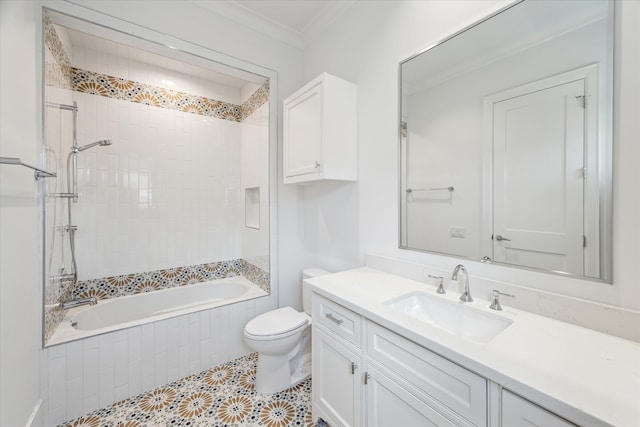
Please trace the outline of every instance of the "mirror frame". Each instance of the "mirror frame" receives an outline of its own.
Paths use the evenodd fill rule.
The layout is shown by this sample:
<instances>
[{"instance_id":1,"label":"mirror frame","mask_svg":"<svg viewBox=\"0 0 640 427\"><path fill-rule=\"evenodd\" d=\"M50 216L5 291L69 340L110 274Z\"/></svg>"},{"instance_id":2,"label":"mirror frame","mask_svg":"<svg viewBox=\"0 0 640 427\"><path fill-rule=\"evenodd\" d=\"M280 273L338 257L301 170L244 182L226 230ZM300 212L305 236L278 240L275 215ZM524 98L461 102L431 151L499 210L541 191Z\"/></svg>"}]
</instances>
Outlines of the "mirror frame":
<instances>
[{"instance_id":1,"label":"mirror frame","mask_svg":"<svg viewBox=\"0 0 640 427\"><path fill-rule=\"evenodd\" d=\"M609 42L611 50L610 57L612 63L607 65L611 70L611 91L606 102L610 107L606 115L606 122L609 127L609 142L602 151L606 157L604 163L607 169L606 180L602 185L604 195L600 210L601 217L599 230L602 249L600 254L601 272L600 277L578 275L562 271L550 270L520 265L494 261L490 259L474 257L406 246L403 241L404 231L407 226L406 222L402 218L407 209L402 206L407 203L403 193L403 184L406 180L404 165L405 161L403 154L403 133L406 133L406 125L403 120L402 113L403 98L402 71L403 65L425 53L464 33L488 21L504 12L525 2L525 0L515 0L515 1L458 30L400 61L398 65L398 114L397 121L398 149L398 249L426 253L491 264L498 266L549 274L612 285L613 281L613 198L613 146L615 142L613 125L614 107L613 102L615 86L614 75L616 64L615 50L616 46L615 28L618 19L614 0L605 0L609 5L609 12L607 19L611 27L608 31L611 38Z\"/></svg>"}]
</instances>

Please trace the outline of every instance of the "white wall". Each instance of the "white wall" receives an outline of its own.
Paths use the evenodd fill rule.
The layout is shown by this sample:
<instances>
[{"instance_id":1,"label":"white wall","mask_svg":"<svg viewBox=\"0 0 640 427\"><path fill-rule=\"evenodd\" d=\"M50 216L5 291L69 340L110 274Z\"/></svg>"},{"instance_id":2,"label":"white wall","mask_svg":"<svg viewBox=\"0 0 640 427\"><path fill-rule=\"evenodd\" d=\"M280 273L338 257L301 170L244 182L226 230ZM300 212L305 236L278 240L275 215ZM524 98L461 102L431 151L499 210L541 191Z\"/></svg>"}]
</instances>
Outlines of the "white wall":
<instances>
[{"instance_id":1,"label":"white wall","mask_svg":"<svg viewBox=\"0 0 640 427\"><path fill-rule=\"evenodd\" d=\"M398 170L397 141L398 95L397 82L398 62L461 28L505 3L498 1L404 1L400 2L358 2L320 38L305 50L305 76L307 80L324 70L357 84L359 93L359 180L357 184L347 184L339 189L332 187L305 190L306 217L322 216L324 222L321 227L310 221L305 228L306 265L316 264L327 269L353 267L364 264L364 253L373 252L411 261L440 266L449 271L460 260L398 249ZM616 2L620 10L622 34L618 39L622 46L621 54L617 56L614 138L614 257L613 286L497 266L488 266L469 261L465 262L472 275L481 274L489 278L523 284L550 291L629 308L640 309L640 221L640 182L637 164L640 159L638 116L638 100L640 65L638 35L640 3L633 1ZM351 242L343 251L333 251L333 232L340 229L342 241ZM349 229L345 224L358 225Z\"/></svg>"},{"instance_id":2,"label":"white wall","mask_svg":"<svg viewBox=\"0 0 640 427\"><path fill-rule=\"evenodd\" d=\"M16 166L0 165L0 422L1 426L25 426L39 399L39 352L41 341L41 306L42 302L40 217L37 198L39 185L34 179L32 170ZM1 1L0 6L0 123L0 157L20 157L23 162L33 165L39 164L38 143L39 133L37 123L38 113L35 103L37 87L37 76L35 67L36 55L36 6L33 2Z\"/></svg>"}]
</instances>

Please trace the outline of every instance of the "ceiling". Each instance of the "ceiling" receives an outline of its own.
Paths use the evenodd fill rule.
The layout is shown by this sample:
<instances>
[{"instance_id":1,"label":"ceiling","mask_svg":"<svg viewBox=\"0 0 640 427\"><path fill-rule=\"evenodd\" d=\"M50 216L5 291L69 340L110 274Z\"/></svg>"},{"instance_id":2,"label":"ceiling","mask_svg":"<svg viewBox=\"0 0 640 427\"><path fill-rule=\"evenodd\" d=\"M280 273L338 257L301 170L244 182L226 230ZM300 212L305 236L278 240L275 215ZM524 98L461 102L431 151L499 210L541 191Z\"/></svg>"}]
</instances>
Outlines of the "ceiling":
<instances>
[{"instance_id":1,"label":"ceiling","mask_svg":"<svg viewBox=\"0 0 640 427\"><path fill-rule=\"evenodd\" d=\"M311 41L354 4L356 0L191 0L196 4L254 30L296 47L302 48Z\"/></svg>"}]
</instances>

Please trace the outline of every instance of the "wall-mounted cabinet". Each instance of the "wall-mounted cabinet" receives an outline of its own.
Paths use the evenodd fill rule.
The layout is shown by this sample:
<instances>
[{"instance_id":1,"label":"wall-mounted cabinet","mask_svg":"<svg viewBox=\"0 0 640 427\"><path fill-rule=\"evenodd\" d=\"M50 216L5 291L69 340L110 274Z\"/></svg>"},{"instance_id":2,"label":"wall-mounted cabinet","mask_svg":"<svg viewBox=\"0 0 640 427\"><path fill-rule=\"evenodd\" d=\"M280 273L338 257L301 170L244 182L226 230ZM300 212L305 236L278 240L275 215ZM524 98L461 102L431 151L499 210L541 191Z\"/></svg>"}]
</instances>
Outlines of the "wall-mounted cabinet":
<instances>
[{"instance_id":1,"label":"wall-mounted cabinet","mask_svg":"<svg viewBox=\"0 0 640 427\"><path fill-rule=\"evenodd\" d=\"M285 184L324 180L357 181L357 87L351 83L326 73L323 73L284 100L283 139L283 180Z\"/></svg>"}]
</instances>

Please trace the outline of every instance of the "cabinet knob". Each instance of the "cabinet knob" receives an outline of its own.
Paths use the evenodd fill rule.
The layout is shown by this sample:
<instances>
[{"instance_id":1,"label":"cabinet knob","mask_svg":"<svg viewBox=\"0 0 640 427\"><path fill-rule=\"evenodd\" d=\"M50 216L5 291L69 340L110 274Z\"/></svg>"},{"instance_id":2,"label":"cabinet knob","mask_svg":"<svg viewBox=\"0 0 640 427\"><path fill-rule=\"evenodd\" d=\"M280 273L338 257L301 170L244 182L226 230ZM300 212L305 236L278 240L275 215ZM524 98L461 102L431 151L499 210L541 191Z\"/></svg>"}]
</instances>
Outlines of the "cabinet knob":
<instances>
[{"instance_id":1,"label":"cabinet knob","mask_svg":"<svg viewBox=\"0 0 640 427\"><path fill-rule=\"evenodd\" d=\"M320 163L317 161L315 161L315 168L319 168L320 167Z\"/></svg>"}]
</instances>

